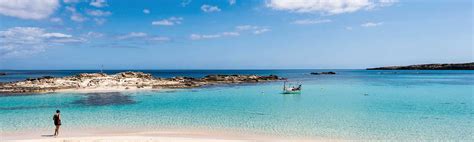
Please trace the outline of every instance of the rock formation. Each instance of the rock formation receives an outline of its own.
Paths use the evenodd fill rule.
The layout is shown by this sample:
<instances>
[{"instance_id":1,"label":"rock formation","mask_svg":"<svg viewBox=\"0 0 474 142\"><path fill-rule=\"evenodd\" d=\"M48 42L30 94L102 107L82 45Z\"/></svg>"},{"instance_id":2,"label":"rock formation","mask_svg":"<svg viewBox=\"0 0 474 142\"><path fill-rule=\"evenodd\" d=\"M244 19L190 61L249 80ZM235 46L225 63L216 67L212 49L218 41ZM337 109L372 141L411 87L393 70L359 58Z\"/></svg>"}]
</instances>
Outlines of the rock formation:
<instances>
[{"instance_id":1,"label":"rock formation","mask_svg":"<svg viewBox=\"0 0 474 142\"><path fill-rule=\"evenodd\" d=\"M173 88L187 88L198 87L206 85L237 83L254 83L259 82L279 80L280 78L274 75L265 76L247 75L209 75L202 78L183 77L163 78L156 78L149 74L141 72L121 72L113 75L109 75L102 73L84 73L73 76L61 77L56 78L56 77L47 76L38 78L33 78L20 81L0 84L0 93L21 93L44 92L52 92L64 90L110 90L133 89L150 89Z\"/></svg>"},{"instance_id":2,"label":"rock formation","mask_svg":"<svg viewBox=\"0 0 474 142\"><path fill-rule=\"evenodd\" d=\"M312 72L309 74L314 75L333 75L337 73L331 71L329 72L319 72L321 73L316 72Z\"/></svg>"},{"instance_id":3,"label":"rock formation","mask_svg":"<svg viewBox=\"0 0 474 142\"><path fill-rule=\"evenodd\" d=\"M0 72L0 76L2 76L6 75L6 73Z\"/></svg>"}]
</instances>

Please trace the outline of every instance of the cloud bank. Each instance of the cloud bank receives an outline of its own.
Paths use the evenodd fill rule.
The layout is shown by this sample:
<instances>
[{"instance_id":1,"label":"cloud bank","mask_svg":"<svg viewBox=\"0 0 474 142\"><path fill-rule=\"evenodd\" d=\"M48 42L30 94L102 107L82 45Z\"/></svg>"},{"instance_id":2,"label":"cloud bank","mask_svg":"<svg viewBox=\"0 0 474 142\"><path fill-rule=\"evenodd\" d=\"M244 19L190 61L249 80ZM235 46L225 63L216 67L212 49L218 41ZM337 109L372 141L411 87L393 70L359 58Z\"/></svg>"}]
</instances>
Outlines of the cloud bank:
<instances>
[{"instance_id":1,"label":"cloud bank","mask_svg":"<svg viewBox=\"0 0 474 142\"><path fill-rule=\"evenodd\" d=\"M332 22L332 20L326 19L305 19L301 20L297 20L292 22L294 24L305 25L316 24L327 23Z\"/></svg>"},{"instance_id":2,"label":"cloud bank","mask_svg":"<svg viewBox=\"0 0 474 142\"><path fill-rule=\"evenodd\" d=\"M44 51L48 48L54 47L58 45L63 45L67 43L78 43L86 41L81 38L76 38L71 35L62 33L52 32L48 32L44 29L36 27L14 27L4 31L0 31L0 55L3 57L20 56L29 55L40 52Z\"/></svg>"},{"instance_id":3,"label":"cloud bank","mask_svg":"<svg viewBox=\"0 0 474 142\"><path fill-rule=\"evenodd\" d=\"M371 27L375 27L383 25L383 22L368 22L360 25L363 27L367 27L365 28Z\"/></svg>"},{"instance_id":4,"label":"cloud bank","mask_svg":"<svg viewBox=\"0 0 474 142\"><path fill-rule=\"evenodd\" d=\"M170 18L154 21L153 20L152 25L161 26L172 26L177 24L181 24L183 19L182 17L170 17Z\"/></svg>"},{"instance_id":5,"label":"cloud bank","mask_svg":"<svg viewBox=\"0 0 474 142\"><path fill-rule=\"evenodd\" d=\"M37 20L44 19L50 16L60 5L60 4L58 0L0 0L0 14L7 16L9 16L24 19L28 19Z\"/></svg>"},{"instance_id":6,"label":"cloud bank","mask_svg":"<svg viewBox=\"0 0 474 142\"><path fill-rule=\"evenodd\" d=\"M215 12L219 12L222 10L218 7L216 6L206 5L207 4L201 6L201 10L207 13Z\"/></svg>"},{"instance_id":7,"label":"cloud bank","mask_svg":"<svg viewBox=\"0 0 474 142\"><path fill-rule=\"evenodd\" d=\"M399 1L395 0L269 0L265 3L267 7L277 10L282 10L300 13L313 13L334 14L338 14L355 12L361 10L368 10L373 9L377 7L383 7L390 6Z\"/></svg>"}]
</instances>

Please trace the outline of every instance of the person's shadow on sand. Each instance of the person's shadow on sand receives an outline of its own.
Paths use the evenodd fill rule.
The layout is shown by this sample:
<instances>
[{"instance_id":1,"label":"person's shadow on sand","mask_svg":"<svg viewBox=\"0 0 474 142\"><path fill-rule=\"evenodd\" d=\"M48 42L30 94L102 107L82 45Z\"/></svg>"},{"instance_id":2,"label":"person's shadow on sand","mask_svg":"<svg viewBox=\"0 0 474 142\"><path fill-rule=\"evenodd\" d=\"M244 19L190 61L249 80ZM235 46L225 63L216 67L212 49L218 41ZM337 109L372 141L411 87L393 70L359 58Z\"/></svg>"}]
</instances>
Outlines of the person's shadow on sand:
<instances>
[{"instance_id":1,"label":"person's shadow on sand","mask_svg":"<svg viewBox=\"0 0 474 142\"><path fill-rule=\"evenodd\" d=\"M43 137L54 137L54 135L40 135Z\"/></svg>"}]
</instances>

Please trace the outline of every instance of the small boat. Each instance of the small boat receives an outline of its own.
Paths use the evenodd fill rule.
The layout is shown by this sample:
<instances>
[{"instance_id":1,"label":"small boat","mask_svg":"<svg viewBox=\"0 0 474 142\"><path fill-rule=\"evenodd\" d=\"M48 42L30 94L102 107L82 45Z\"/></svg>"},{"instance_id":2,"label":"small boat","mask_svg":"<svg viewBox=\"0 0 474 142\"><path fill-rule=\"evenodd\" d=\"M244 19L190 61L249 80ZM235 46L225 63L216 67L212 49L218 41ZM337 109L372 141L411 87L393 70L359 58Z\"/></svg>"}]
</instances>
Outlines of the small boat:
<instances>
[{"instance_id":1,"label":"small boat","mask_svg":"<svg viewBox=\"0 0 474 142\"><path fill-rule=\"evenodd\" d=\"M283 94L299 94L301 93L302 85L297 83L295 84L289 83L288 84L286 80L284 83L283 90Z\"/></svg>"}]
</instances>

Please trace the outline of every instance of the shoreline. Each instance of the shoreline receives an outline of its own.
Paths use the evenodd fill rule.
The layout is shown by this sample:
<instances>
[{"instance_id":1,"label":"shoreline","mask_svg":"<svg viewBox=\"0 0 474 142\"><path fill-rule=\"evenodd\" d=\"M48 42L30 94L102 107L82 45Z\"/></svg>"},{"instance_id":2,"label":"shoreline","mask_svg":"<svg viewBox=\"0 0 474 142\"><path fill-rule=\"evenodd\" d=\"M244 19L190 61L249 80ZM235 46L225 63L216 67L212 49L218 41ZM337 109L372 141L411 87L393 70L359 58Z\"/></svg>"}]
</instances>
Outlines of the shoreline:
<instances>
[{"instance_id":1,"label":"shoreline","mask_svg":"<svg viewBox=\"0 0 474 142\"><path fill-rule=\"evenodd\" d=\"M88 129L84 130L62 131L59 136L55 137L51 135L52 130L46 130L25 132L1 133L2 141L21 142L31 142L35 141L46 142L60 142L65 141L72 142L76 142L116 141L172 141L179 142L198 141L209 142L248 141L344 141L340 139L334 139L319 137L308 138L304 137L292 137L276 136L257 134L247 134L235 132L231 132L224 130L200 130L196 129L190 130L176 130L172 129L164 130L129 130L125 131L121 130L102 130Z\"/></svg>"},{"instance_id":2,"label":"shoreline","mask_svg":"<svg viewBox=\"0 0 474 142\"><path fill-rule=\"evenodd\" d=\"M254 83L283 80L281 78L275 75L262 76L252 75L237 75L239 74L227 75L218 74L216 75L208 75L202 78L184 77L162 78L158 78L154 77L150 74L141 72L122 72L110 75L103 73L82 73L71 76L59 77L45 76L38 78L32 78L21 81L6 83L0 83L0 93L20 94L25 93L37 93L60 92L108 92L144 90L175 89L196 88L210 85L227 84Z\"/></svg>"},{"instance_id":3,"label":"shoreline","mask_svg":"<svg viewBox=\"0 0 474 142\"><path fill-rule=\"evenodd\" d=\"M80 94L93 93L111 93L115 92L124 93L145 92L163 92L179 90L196 89L208 88L215 87L221 87L236 86L243 85L241 86L250 85L256 85L268 83L272 83L270 82L259 82L257 83L230 83L212 84L191 88L124 88L126 87L118 88L113 88L115 87L109 88L82 88L64 89L52 91L38 92L16 93L1 93L0 91L0 96L11 96L32 95L41 95L45 94L64 93ZM279 81L274 81L277 82Z\"/></svg>"},{"instance_id":4,"label":"shoreline","mask_svg":"<svg viewBox=\"0 0 474 142\"><path fill-rule=\"evenodd\" d=\"M88 88L89 89L66 89L58 90L47 92L39 92L19 93L6 93L4 94L0 93L0 96L13 96L32 95L43 95L47 94L64 93L78 94L97 93L112 93L116 92L125 93L144 92L149 92L147 91L156 92L154 91L158 92L174 90L180 89L181 88L173 89L167 89L163 88L159 89L147 88L134 88L130 89L120 88L96 88L92 89Z\"/></svg>"},{"instance_id":5,"label":"shoreline","mask_svg":"<svg viewBox=\"0 0 474 142\"><path fill-rule=\"evenodd\" d=\"M100 93L119 92L128 92L147 91L157 91L170 90L172 89L167 89L149 88L127 88L124 87L120 88L92 88L76 89L78 88L70 89L66 89L58 90L54 92L44 92L47 93Z\"/></svg>"}]
</instances>

